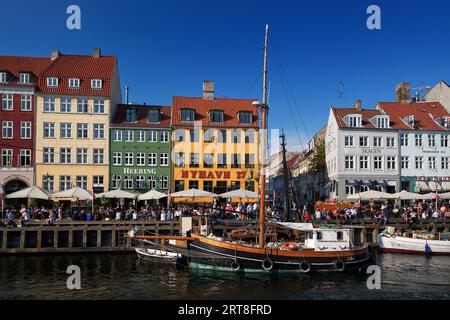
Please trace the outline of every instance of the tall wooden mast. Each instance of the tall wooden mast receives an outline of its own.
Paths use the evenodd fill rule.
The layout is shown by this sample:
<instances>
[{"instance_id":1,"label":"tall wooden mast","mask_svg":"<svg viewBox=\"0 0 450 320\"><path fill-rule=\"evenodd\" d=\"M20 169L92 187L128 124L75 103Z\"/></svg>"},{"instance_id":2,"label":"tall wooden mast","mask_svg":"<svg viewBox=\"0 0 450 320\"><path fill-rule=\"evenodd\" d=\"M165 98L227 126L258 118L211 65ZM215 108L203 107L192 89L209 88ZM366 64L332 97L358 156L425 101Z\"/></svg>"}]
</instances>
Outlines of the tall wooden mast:
<instances>
[{"instance_id":1,"label":"tall wooden mast","mask_svg":"<svg viewBox=\"0 0 450 320\"><path fill-rule=\"evenodd\" d=\"M269 28L266 24L265 33L264 56L263 88L263 99L261 107L262 121L261 127L262 131L261 141L261 161L260 188L260 212L259 219L260 223L259 240L259 247L262 248L265 246L265 187L266 155L267 133L267 115L268 111L267 98L267 56L268 42Z\"/></svg>"}]
</instances>

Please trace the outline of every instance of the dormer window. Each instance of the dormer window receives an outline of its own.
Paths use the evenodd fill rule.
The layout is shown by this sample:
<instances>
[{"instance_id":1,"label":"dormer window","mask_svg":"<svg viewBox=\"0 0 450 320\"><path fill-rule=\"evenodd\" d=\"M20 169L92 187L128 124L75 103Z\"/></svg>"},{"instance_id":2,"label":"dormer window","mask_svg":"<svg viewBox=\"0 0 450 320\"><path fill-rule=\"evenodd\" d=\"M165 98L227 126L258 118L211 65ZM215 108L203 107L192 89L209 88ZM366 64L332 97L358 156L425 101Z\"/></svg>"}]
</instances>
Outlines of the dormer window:
<instances>
[{"instance_id":1,"label":"dormer window","mask_svg":"<svg viewBox=\"0 0 450 320\"><path fill-rule=\"evenodd\" d=\"M351 127L361 127L362 120L361 119L361 115L349 115L348 118L348 126Z\"/></svg>"},{"instance_id":2,"label":"dormer window","mask_svg":"<svg viewBox=\"0 0 450 320\"><path fill-rule=\"evenodd\" d=\"M252 122L252 112L248 111L242 111L238 113L238 117L240 125L241 124L251 124Z\"/></svg>"},{"instance_id":3,"label":"dormer window","mask_svg":"<svg viewBox=\"0 0 450 320\"><path fill-rule=\"evenodd\" d=\"M47 80L47 86L52 87L57 87L58 85L58 78L54 77L48 77Z\"/></svg>"},{"instance_id":4,"label":"dormer window","mask_svg":"<svg viewBox=\"0 0 450 320\"><path fill-rule=\"evenodd\" d=\"M136 122L137 120L137 110L135 109L129 108L125 110L124 121L127 122Z\"/></svg>"},{"instance_id":5,"label":"dormer window","mask_svg":"<svg viewBox=\"0 0 450 320\"><path fill-rule=\"evenodd\" d=\"M442 120L442 124L444 128L449 129L450 129L450 117L444 117Z\"/></svg>"},{"instance_id":6,"label":"dormer window","mask_svg":"<svg viewBox=\"0 0 450 320\"><path fill-rule=\"evenodd\" d=\"M181 112L181 121L195 121L195 110L193 109L182 109Z\"/></svg>"},{"instance_id":7,"label":"dormer window","mask_svg":"<svg viewBox=\"0 0 450 320\"><path fill-rule=\"evenodd\" d=\"M91 88L94 89L101 89L102 87L102 80L100 79L92 79L91 82Z\"/></svg>"},{"instance_id":8,"label":"dormer window","mask_svg":"<svg viewBox=\"0 0 450 320\"><path fill-rule=\"evenodd\" d=\"M79 88L80 86L80 79L76 78L70 78L69 81L69 87L72 88Z\"/></svg>"},{"instance_id":9,"label":"dormer window","mask_svg":"<svg viewBox=\"0 0 450 320\"><path fill-rule=\"evenodd\" d=\"M6 83L7 81L7 73L5 72L0 72L0 83Z\"/></svg>"},{"instance_id":10,"label":"dormer window","mask_svg":"<svg viewBox=\"0 0 450 320\"><path fill-rule=\"evenodd\" d=\"M223 123L224 121L224 112L221 110L214 110L209 112L211 113L209 114L210 118L210 122L213 123Z\"/></svg>"},{"instance_id":11,"label":"dormer window","mask_svg":"<svg viewBox=\"0 0 450 320\"><path fill-rule=\"evenodd\" d=\"M389 121L389 117L387 116L379 116L377 117L376 118L376 124L377 128L389 128L390 126Z\"/></svg>"},{"instance_id":12,"label":"dormer window","mask_svg":"<svg viewBox=\"0 0 450 320\"><path fill-rule=\"evenodd\" d=\"M148 122L153 122L153 123L162 121L161 120L161 114L159 109L150 109L148 112Z\"/></svg>"},{"instance_id":13,"label":"dormer window","mask_svg":"<svg viewBox=\"0 0 450 320\"><path fill-rule=\"evenodd\" d=\"M412 127L415 127L415 117L414 115L410 115L409 117L408 115L408 125Z\"/></svg>"},{"instance_id":14,"label":"dormer window","mask_svg":"<svg viewBox=\"0 0 450 320\"><path fill-rule=\"evenodd\" d=\"M25 84L29 84L30 82L30 74L28 73L20 73L20 83Z\"/></svg>"}]
</instances>

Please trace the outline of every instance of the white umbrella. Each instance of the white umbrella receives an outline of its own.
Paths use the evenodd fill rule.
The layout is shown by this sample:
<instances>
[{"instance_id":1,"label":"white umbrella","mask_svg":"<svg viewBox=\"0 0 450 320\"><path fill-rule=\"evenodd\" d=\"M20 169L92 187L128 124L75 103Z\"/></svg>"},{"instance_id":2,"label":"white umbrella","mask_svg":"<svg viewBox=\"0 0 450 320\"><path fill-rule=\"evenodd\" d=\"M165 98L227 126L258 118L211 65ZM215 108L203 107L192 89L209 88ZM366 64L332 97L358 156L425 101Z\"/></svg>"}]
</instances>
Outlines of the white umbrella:
<instances>
[{"instance_id":1,"label":"white umbrella","mask_svg":"<svg viewBox=\"0 0 450 320\"><path fill-rule=\"evenodd\" d=\"M136 194L126 191L119 189L114 189L116 190L111 190L103 193L97 194L97 198L105 198L126 199L133 199L137 197L137 194Z\"/></svg>"},{"instance_id":2,"label":"white umbrella","mask_svg":"<svg viewBox=\"0 0 450 320\"><path fill-rule=\"evenodd\" d=\"M92 200L92 194L89 192L81 188L77 187L71 189L55 193L50 196L51 199L55 199L55 200L59 199L70 198L75 198L79 200Z\"/></svg>"},{"instance_id":3,"label":"white umbrella","mask_svg":"<svg viewBox=\"0 0 450 320\"><path fill-rule=\"evenodd\" d=\"M153 189L148 192L140 195L139 194L138 200L155 200L167 197L167 194L162 193L156 190Z\"/></svg>"},{"instance_id":4,"label":"white umbrella","mask_svg":"<svg viewBox=\"0 0 450 320\"><path fill-rule=\"evenodd\" d=\"M398 198L396 199L407 200L419 200L424 199L423 195L406 191L407 190L401 190L403 191L393 194Z\"/></svg>"},{"instance_id":5,"label":"white umbrella","mask_svg":"<svg viewBox=\"0 0 450 320\"><path fill-rule=\"evenodd\" d=\"M422 199L429 200L435 200L436 196L436 193L432 192L422 195ZM440 194L439 196L441 196Z\"/></svg>"},{"instance_id":6,"label":"white umbrella","mask_svg":"<svg viewBox=\"0 0 450 320\"><path fill-rule=\"evenodd\" d=\"M224 193L220 194L219 196L223 198L237 198L241 199L245 198L250 199L250 198L254 199L255 198L259 198L258 193L247 190L239 189L238 190L234 190Z\"/></svg>"},{"instance_id":7,"label":"white umbrella","mask_svg":"<svg viewBox=\"0 0 450 320\"><path fill-rule=\"evenodd\" d=\"M171 194L171 198L181 198L185 197L196 198L211 198L218 197L218 195L214 193L209 192L192 188L193 189L179 191Z\"/></svg>"},{"instance_id":8,"label":"white umbrella","mask_svg":"<svg viewBox=\"0 0 450 320\"><path fill-rule=\"evenodd\" d=\"M350 195L346 198L350 200L355 200L360 198L362 200L381 199L396 199L395 195L383 192L373 190L369 190L361 193L357 193L352 195Z\"/></svg>"},{"instance_id":9,"label":"white umbrella","mask_svg":"<svg viewBox=\"0 0 450 320\"><path fill-rule=\"evenodd\" d=\"M446 193L439 194L439 195L441 198L442 199L450 199L450 192L446 192Z\"/></svg>"},{"instance_id":10,"label":"white umbrella","mask_svg":"<svg viewBox=\"0 0 450 320\"><path fill-rule=\"evenodd\" d=\"M50 193L38 187L34 186L32 187L26 188L10 194L5 197L9 199L25 198L29 199L31 198L48 200L49 198Z\"/></svg>"}]
</instances>

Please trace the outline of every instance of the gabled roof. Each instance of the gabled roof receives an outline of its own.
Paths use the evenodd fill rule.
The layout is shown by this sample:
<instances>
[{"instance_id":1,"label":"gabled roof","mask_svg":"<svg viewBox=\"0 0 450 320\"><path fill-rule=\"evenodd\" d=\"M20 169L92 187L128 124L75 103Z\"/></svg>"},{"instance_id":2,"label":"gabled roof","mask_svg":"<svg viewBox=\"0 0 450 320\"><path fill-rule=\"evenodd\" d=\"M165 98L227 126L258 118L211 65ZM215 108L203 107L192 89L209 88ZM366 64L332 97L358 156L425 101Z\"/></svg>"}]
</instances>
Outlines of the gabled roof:
<instances>
[{"instance_id":1,"label":"gabled roof","mask_svg":"<svg viewBox=\"0 0 450 320\"><path fill-rule=\"evenodd\" d=\"M51 64L48 69L43 72L39 81L39 88L42 93L53 94L77 94L82 95L109 96L113 73L117 60L115 56L105 56L95 57L87 55L68 55L59 53L57 58ZM47 87L47 77L55 77L59 78L59 83L58 87ZM80 88L69 88L68 78L80 78ZM103 81L101 89L91 89L91 79L99 79Z\"/></svg>"},{"instance_id":2,"label":"gabled roof","mask_svg":"<svg viewBox=\"0 0 450 320\"><path fill-rule=\"evenodd\" d=\"M377 127L373 125L370 121L371 118L378 115L386 115L382 111L373 109L366 109L346 108L332 108L335 117L339 128L355 128L353 127L348 127L344 120L344 117L351 114L358 114L362 116L362 123L360 128L372 128L377 129Z\"/></svg>"},{"instance_id":3,"label":"gabled roof","mask_svg":"<svg viewBox=\"0 0 450 320\"><path fill-rule=\"evenodd\" d=\"M409 130L418 130L441 131L449 130L436 123L435 119L445 117L449 117L450 115L439 102L423 102L411 103L389 102L379 102L378 107L388 114L391 120L391 126L396 129ZM413 128L401 119L414 115L415 120L414 121L417 127Z\"/></svg>"},{"instance_id":4,"label":"gabled roof","mask_svg":"<svg viewBox=\"0 0 450 320\"><path fill-rule=\"evenodd\" d=\"M111 126L124 127L170 127L170 106L139 105L133 105L121 104L117 106L117 107ZM157 123L148 122L148 111L152 109L159 109L161 112L161 121ZM136 122L124 122L125 110L130 108L135 109L138 113Z\"/></svg>"},{"instance_id":5,"label":"gabled roof","mask_svg":"<svg viewBox=\"0 0 450 320\"><path fill-rule=\"evenodd\" d=\"M204 127L241 127L254 128L258 127L258 112L257 108L251 104L257 99L237 99L221 98L207 99L200 97L184 97L174 96L172 105L173 109L172 118L172 125L177 126L194 126L194 122L185 122L180 120L181 113L181 109L195 109L196 113L196 121L201 121ZM209 121L208 112L214 110L224 110L224 123L212 123ZM251 124L240 124L237 117L239 111L251 111L253 116Z\"/></svg>"},{"instance_id":6,"label":"gabled roof","mask_svg":"<svg viewBox=\"0 0 450 320\"><path fill-rule=\"evenodd\" d=\"M11 77L8 81L8 83L1 83L0 86L15 87L19 86L28 87L33 87L37 85L37 83L25 84L20 84L20 73L29 73L37 77L49 67L51 63L51 59L49 58L32 57L12 56L0 56L0 72L7 72Z\"/></svg>"}]
</instances>

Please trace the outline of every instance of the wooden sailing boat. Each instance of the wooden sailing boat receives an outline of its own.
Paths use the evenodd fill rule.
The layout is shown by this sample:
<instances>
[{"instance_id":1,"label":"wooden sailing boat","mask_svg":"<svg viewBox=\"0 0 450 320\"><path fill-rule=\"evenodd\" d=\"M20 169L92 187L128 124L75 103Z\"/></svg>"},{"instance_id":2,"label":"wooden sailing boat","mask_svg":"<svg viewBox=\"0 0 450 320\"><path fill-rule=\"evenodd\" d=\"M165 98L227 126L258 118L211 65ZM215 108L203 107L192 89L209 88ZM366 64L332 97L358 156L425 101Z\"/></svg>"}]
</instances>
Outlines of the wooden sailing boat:
<instances>
[{"instance_id":1,"label":"wooden sailing boat","mask_svg":"<svg viewBox=\"0 0 450 320\"><path fill-rule=\"evenodd\" d=\"M269 29L266 25L264 52L263 97L262 103L257 105L261 109L262 121L262 131L260 189L259 233L257 239L257 244L218 237L211 234L203 224L197 232L193 231L185 237L174 237L166 247L175 252L181 252L186 259L190 267L221 270L225 271L268 272L291 271L307 273L316 270L326 270L339 271L360 269L368 265L369 259L368 244L356 246L352 243L351 228L315 228L309 223L278 223L281 227L299 231L304 233L304 239L287 242L279 242L275 238L273 242L267 243L266 238L273 235L266 232L265 202L265 168L267 133L267 115L268 111L267 98L267 54ZM184 249L176 245L178 240L186 240ZM140 239L150 238L155 239L159 236L133 236Z\"/></svg>"}]
</instances>

